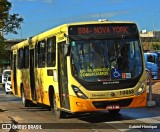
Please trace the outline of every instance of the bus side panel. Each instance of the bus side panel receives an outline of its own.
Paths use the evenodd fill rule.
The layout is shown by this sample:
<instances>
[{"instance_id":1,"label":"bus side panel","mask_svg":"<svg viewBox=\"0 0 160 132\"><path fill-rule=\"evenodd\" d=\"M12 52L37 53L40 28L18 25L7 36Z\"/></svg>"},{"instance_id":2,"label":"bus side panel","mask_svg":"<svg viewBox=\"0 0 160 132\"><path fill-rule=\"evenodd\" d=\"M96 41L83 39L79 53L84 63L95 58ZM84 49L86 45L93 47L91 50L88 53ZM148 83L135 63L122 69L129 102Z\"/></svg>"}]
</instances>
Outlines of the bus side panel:
<instances>
[{"instance_id":1,"label":"bus side panel","mask_svg":"<svg viewBox=\"0 0 160 132\"><path fill-rule=\"evenodd\" d=\"M21 89L20 91L22 80L21 81L22 78L22 71L18 69L17 70L17 84L18 96L21 97Z\"/></svg>"},{"instance_id":2,"label":"bus side panel","mask_svg":"<svg viewBox=\"0 0 160 132\"><path fill-rule=\"evenodd\" d=\"M20 87L21 77L21 72L18 68L17 70L18 67L17 66L18 61L17 63L17 54L14 54L13 56L13 60L11 61L13 61L12 65L13 63L11 75L12 83L12 88L13 94L19 97L21 97Z\"/></svg>"},{"instance_id":3,"label":"bus side panel","mask_svg":"<svg viewBox=\"0 0 160 132\"><path fill-rule=\"evenodd\" d=\"M17 90L17 73L16 75L17 71L15 70L17 70L16 66L17 68L17 54L14 54L13 52L12 57L12 63L11 74L11 78L12 90L13 94L17 96L18 91ZM16 52L16 51L15 50L15 52Z\"/></svg>"},{"instance_id":4,"label":"bus side panel","mask_svg":"<svg viewBox=\"0 0 160 132\"><path fill-rule=\"evenodd\" d=\"M32 100L31 96L30 83L29 84L30 80L30 79L28 75L29 75L29 69L26 69L22 70L22 83L24 90L25 94L25 98L29 100ZM22 88L22 87L21 86L21 88Z\"/></svg>"},{"instance_id":5,"label":"bus side panel","mask_svg":"<svg viewBox=\"0 0 160 132\"><path fill-rule=\"evenodd\" d=\"M50 84L52 84L53 77L51 76L48 77L47 74L47 68L37 68L36 71L35 78L36 82L35 82L37 98L37 102L40 103L44 104L49 105L48 91L49 85Z\"/></svg>"}]
</instances>

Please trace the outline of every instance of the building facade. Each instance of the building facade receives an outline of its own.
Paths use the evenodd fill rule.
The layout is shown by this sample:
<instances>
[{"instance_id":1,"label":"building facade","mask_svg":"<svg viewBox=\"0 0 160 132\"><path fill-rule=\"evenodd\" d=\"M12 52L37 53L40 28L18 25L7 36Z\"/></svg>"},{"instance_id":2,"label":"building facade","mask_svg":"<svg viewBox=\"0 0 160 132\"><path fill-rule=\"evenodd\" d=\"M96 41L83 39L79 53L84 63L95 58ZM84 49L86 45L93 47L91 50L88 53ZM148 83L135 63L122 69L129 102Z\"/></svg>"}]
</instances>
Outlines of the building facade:
<instances>
[{"instance_id":1,"label":"building facade","mask_svg":"<svg viewBox=\"0 0 160 132\"><path fill-rule=\"evenodd\" d=\"M160 31L149 31L147 32L146 30L142 30L140 34L141 39L144 51L145 50L160 50Z\"/></svg>"}]
</instances>

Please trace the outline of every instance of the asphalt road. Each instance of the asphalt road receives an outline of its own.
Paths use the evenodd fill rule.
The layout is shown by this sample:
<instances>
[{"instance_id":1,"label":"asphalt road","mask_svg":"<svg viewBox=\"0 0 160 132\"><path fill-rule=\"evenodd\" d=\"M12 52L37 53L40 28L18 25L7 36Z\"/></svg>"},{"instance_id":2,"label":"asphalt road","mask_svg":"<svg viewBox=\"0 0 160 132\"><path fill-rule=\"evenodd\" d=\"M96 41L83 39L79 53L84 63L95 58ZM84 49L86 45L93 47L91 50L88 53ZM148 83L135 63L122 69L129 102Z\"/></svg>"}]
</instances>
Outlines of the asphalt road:
<instances>
[{"instance_id":1,"label":"asphalt road","mask_svg":"<svg viewBox=\"0 0 160 132\"><path fill-rule=\"evenodd\" d=\"M21 99L14 96L14 95L10 94L6 95L2 88L0 88L0 122L1 126L0 127L2 131L7 132L28 132L32 131L43 132L53 132L58 131L56 132L66 131L70 132L74 131L79 132L79 131L84 132L103 132L101 131L114 132L148 132L152 131L157 132L160 130L160 108L159 106L148 108L149 107L141 108L122 109L119 114L115 115L112 115L106 111L95 113L91 115L72 115L64 119L57 120L52 114L51 112L47 110L44 106L40 106L24 108L21 102ZM5 125L11 125L11 129L4 129L5 127L9 127Z\"/></svg>"}]
</instances>

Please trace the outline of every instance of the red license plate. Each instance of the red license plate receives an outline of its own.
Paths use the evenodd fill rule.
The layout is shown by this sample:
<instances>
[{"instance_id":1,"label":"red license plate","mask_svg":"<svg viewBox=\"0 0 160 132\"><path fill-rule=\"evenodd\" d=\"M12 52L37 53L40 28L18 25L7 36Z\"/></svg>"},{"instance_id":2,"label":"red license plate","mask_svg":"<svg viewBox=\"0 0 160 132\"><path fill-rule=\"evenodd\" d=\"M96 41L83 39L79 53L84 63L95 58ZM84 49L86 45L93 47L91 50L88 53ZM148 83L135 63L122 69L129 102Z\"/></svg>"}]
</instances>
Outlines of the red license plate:
<instances>
[{"instance_id":1,"label":"red license plate","mask_svg":"<svg viewBox=\"0 0 160 132\"><path fill-rule=\"evenodd\" d=\"M120 109L120 106L118 105L110 105L106 107L107 110L111 110Z\"/></svg>"}]
</instances>

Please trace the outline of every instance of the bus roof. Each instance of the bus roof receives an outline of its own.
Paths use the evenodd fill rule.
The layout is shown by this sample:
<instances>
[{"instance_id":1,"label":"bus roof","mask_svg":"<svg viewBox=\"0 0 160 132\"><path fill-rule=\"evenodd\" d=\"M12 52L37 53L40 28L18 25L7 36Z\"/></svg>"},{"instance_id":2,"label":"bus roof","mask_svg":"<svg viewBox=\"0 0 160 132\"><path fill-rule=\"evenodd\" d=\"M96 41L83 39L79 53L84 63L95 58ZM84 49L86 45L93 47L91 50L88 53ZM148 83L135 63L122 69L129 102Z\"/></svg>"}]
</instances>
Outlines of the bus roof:
<instances>
[{"instance_id":1,"label":"bus roof","mask_svg":"<svg viewBox=\"0 0 160 132\"><path fill-rule=\"evenodd\" d=\"M76 22L65 24L64 24L61 26L66 25L77 25L90 24L103 24L101 23L110 24L114 24L118 23L116 24L120 23L118 24L123 23L132 24L135 22L123 21L111 21L105 20L107 21L90 21L80 22Z\"/></svg>"},{"instance_id":2,"label":"bus roof","mask_svg":"<svg viewBox=\"0 0 160 132\"><path fill-rule=\"evenodd\" d=\"M60 25L49 30L36 35L25 40L17 44L12 46L11 49L11 50L16 49L19 47L21 47L27 45L28 45L28 41L31 40L32 40L33 43L36 42L37 39L41 39L40 40L44 38L41 36L47 36L47 34L51 34L52 32L52 36L57 34L59 33L66 32L66 28L70 26L81 25L97 24L135 24L134 22L124 21L111 21L105 20L107 21L93 21L77 22L69 23Z\"/></svg>"}]
</instances>

